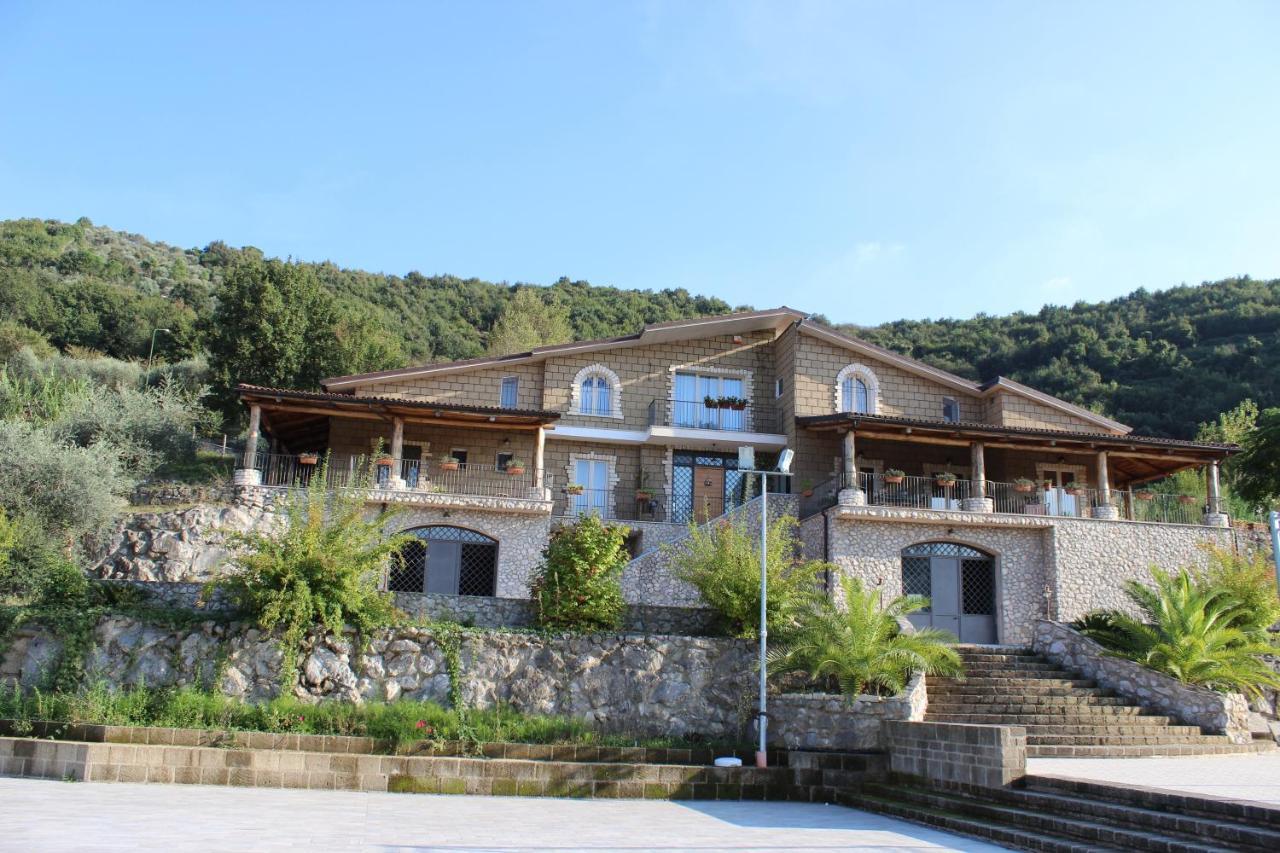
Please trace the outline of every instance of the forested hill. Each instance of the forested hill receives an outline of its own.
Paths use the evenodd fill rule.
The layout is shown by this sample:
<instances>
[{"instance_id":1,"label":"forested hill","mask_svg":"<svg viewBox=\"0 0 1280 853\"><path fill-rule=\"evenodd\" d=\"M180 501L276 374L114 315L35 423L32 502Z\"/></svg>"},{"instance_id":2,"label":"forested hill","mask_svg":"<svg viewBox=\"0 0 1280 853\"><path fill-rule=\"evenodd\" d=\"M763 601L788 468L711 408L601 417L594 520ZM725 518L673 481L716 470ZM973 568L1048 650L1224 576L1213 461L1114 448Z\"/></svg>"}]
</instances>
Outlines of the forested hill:
<instances>
[{"instance_id":1,"label":"forested hill","mask_svg":"<svg viewBox=\"0 0 1280 853\"><path fill-rule=\"evenodd\" d=\"M1142 290L1109 302L1045 308L1035 314L980 315L968 320L902 321L871 328L843 326L848 332L975 380L1004 375L1118 418L1143 432L1190 438L1200 425L1248 397L1263 406L1280 406L1280 281L1231 280L1152 293ZM256 248L234 249L220 242L184 250L81 220L73 224L29 219L0 222L0 346L34 330L58 348L83 347L126 358L145 358L154 327L173 330L157 338L157 353L168 360L193 355L205 348L223 275L239 261L262 259ZM372 369L404 363L470 357L484 352L500 318L515 299L516 286L443 275L384 275L320 264L302 264L333 297L348 326L360 330L361 346L348 348L344 369ZM724 312L732 307L719 299L690 295L686 290L632 291L564 279L539 292L547 306L575 338L601 337L635 330L642 324Z\"/></svg>"}]
</instances>

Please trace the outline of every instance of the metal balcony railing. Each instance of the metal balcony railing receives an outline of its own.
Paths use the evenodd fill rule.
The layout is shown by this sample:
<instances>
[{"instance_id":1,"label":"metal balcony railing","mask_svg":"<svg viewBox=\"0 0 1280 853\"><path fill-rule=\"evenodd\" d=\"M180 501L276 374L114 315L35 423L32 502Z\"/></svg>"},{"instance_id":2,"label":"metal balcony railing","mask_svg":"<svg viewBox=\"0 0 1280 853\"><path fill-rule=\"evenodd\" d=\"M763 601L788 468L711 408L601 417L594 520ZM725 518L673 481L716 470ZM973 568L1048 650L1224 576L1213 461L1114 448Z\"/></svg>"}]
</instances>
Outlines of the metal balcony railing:
<instances>
[{"instance_id":1,"label":"metal balcony railing","mask_svg":"<svg viewBox=\"0 0 1280 853\"><path fill-rule=\"evenodd\" d=\"M444 463L434 460L400 460L397 479L392 477L393 465L377 464L378 460L365 455L331 454L326 471L326 488L345 488L366 486L376 489L396 489L410 492L509 498L540 499L541 490L536 488L537 472L528 468L519 473L495 469L494 465ZM302 460L304 455L258 453L251 467L261 471L261 485L303 487L309 485L322 468L323 457L313 464Z\"/></svg>"},{"instance_id":2,"label":"metal balcony railing","mask_svg":"<svg viewBox=\"0 0 1280 853\"><path fill-rule=\"evenodd\" d=\"M779 433L776 414L772 406L758 406L747 403L721 403L704 399L694 400L654 398L648 406L648 422L650 426L665 426L692 429L717 430L733 432Z\"/></svg>"}]
</instances>

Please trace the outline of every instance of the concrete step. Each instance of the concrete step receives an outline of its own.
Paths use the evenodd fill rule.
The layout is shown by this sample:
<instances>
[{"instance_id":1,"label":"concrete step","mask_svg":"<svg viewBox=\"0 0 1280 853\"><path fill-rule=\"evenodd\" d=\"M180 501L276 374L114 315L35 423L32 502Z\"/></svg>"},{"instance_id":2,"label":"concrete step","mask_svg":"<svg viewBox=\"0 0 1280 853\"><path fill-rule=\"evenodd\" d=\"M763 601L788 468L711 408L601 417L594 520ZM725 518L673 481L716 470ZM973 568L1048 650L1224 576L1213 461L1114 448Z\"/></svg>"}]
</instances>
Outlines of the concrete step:
<instances>
[{"instance_id":1,"label":"concrete step","mask_svg":"<svg viewBox=\"0 0 1280 853\"><path fill-rule=\"evenodd\" d=\"M1144 725L1071 725L1033 724L1017 723L1026 730L1028 736L1051 735L1068 736L1072 735L1089 736L1150 736L1154 733L1173 736L1199 736L1204 733L1196 726Z\"/></svg>"},{"instance_id":2,"label":"concrete step","mask_svg":"<svg viewBox=\"0 0 1280 853\"><path fill-rule=\"evenodd\" d=\"M1160 716L1102 714L1080 714L1071 716L1058 714L1006 714L972 713L967 707L953 714L939 710L931 704L925 717L928 722L941 722L998 725L1043 726L1059 729L1064 726L1134 726L1158 728L1170 724L1170 718Z\"/></svg>"},{"instance_id":3,"label":"concrete step","mask_svg":"<svg viewBox=\"0 0 1280 853\"><path fill-rule=\"evenodd\" d=\"M1028 802L984 792L964 793L933 788L909 787L903 788L872 784L863 789L872 795L882 798L894 796L914 807L997 822L1055 838L1138 851L1159 851L1165 853L1198 853L1233 849L1212 839L1178 831L1173 825L1162 829L1137 816L1113 812L1108 820L1097 815L1040 809Z\"/></svg>"},{"instance_id":4,"label":"concrete step","mask_svg":"<svg viewBox=\"0 0 1280 853\"><path fill-rule=\"evenodd\" d=\"M1006 682L1000 685L959 683L927 688L929 698L946 696L961 697L982 697L1005 698L1012 696L1096 696L1113 698L1114 694L1111 690L1094 686L1091 682L1084 682L1077 687L1067 680L1059 683L1024 685Z\"/></svg>"},{"instance_id":5,"label":"concrete step","mask_svg":"<svg viewBox=\"0 0 1280 853\"><path fill-rule=\"evenodd\" d=\"M1090 758L1127 758L1168 756L1223 755L1271 752L1277 748L1273 742L1256 742L1248 744L1218 743L1213 744L1183 743L1156 745L1038 745L1027 744L1027 757Z\"/></svg>"},{"instance_id":6,"label":"concrete step","mask_svg":"<svg viewBox=\"0 0 1280 853\"><path fill-rule=\"evenodd\" d=\"M1149 734L1063 734L1027 733L1027 745L1045 746L1062 745L1089 746L1094 745L1134 746L1184 744L1230 744L1230 740L1222 735L1186 734L1172 734L1163 729L1155 729Z\"/></svg>"},{"instance_id":7,"label":"concrete step","mask_svg":"<svg viewBox=\"0 0 1280 853\"><path fill-rule=\"evenodd\" d=\"M1096 687L1096 681L1072 678L1064 673L1055 673L1049 676L1035 678L971 676L960 679L952 678L927 680L927 686L930 693L935 691L956 688L983 688L994 689L1017 688L1021 689L1073 687L1084 688Z\"/></svg>"},{"instance_id":8,"label":"concrete step","mask_svg":"<svg viewBox=\"0 0 1280 853\"><path fill-rule=\"evenodd\" d=\"M1131 786L1122 787L1098 782L1028 774L1023 781L1025 791L1059 794L1086 801L1090 800L1135 806L1149 810L1172 813L1179 816L1197 816L1280 832L1280 806L1236 800L1195 796Z\"/></svg>"}]
</instances>

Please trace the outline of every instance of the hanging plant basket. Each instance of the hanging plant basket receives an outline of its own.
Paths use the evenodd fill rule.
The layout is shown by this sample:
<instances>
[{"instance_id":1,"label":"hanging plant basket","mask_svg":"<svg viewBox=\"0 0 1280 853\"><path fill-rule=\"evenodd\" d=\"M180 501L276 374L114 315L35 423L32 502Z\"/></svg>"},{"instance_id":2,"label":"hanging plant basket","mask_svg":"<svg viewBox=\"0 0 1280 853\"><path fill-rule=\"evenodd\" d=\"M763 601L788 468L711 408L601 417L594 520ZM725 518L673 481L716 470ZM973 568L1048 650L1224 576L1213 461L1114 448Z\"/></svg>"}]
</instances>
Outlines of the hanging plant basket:
<instances>
[{"instance_id":1,"label":"hanging plant basket","mask_svg":"<svg viewBox=\"0 0 1280 853\"><path fill-rule=\"evenodd\" d=\"M1152 501L1155 497L1155 493L1150 490L1140 490L1135 492L1134 493L1134 497L1139 500L1144 501Z\"/></svg>"},{"instance_id":2,"label":"hanging plant basket","mask_svg":"<svg viewBox=\"0 0 1280 853\"><path fill-rule=\"evenodd\" d=\"M315 453L304 453L298 455L298 464L305 466L313 466L319 463L319 455Z\"/></svg>"}]
</instances>

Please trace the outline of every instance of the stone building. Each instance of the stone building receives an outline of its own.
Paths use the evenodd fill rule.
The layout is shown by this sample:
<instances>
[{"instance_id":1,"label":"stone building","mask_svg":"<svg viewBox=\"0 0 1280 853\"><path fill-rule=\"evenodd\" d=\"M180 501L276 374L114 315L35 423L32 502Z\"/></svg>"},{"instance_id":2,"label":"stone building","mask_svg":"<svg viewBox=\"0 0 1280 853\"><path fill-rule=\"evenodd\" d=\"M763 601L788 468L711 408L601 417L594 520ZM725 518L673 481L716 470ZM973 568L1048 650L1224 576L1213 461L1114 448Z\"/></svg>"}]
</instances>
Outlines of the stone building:
<instances>
[{"instance_id":1,"label":"stone building","mask_svg":"<svg viewBox=\"0 0 1280 853\"><path fill-rule=\"evenodd\" d=\"M1234 447L1136 435L1124 424L1005 378L973 382L838 332L784 308L649 325L631 335L542 347L519 353L332 378L319 391L238 386L250 414L251 437L236 481L249 496L306 483L320 454L331 453L329 475L335 488L371 458L377 479L369 501L407 506L396 524L417 534L412 572L389 579L394 588L446 594L521 598L553 525L587 512L626 522L645 582L628 586L634 604L688 604L688 590L652 579L663 570L660 545L679 541L692 523L711 521L754 499L758 480L738 472L737 449L752 446L759 466L772 466L782 448L795 450L794 478L772 485L793 492L806 550L888 591L929 594L933 609L917 618L973 642L1025 642L1035 617L1069 619L1094 607L1119 605L1123 579L1143 576L1151 564L1180 565L1203 558L1199 542L1235 542L1218 494L1218 465ZM1181 496L1147 490L1146 485L1188 467L1205 471L1205 494Z\"/></svg>"}]
</instances>

